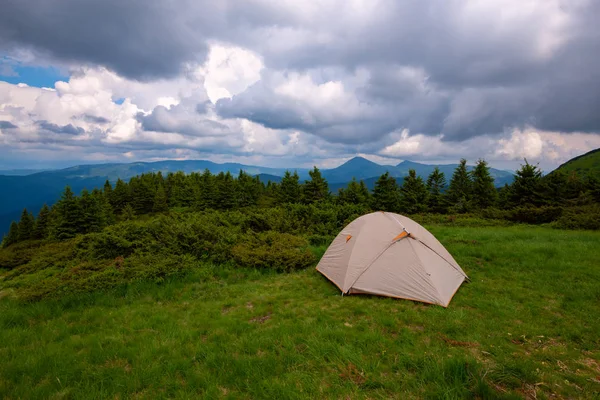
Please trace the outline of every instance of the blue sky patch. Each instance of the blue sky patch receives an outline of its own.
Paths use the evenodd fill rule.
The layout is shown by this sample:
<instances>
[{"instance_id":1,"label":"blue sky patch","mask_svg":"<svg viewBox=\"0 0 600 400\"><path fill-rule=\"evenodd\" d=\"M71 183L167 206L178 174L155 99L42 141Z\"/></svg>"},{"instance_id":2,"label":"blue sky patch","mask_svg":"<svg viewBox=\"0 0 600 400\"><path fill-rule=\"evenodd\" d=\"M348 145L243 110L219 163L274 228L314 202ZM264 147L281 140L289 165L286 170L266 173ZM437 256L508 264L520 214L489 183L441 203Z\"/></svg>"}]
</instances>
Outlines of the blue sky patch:
<instances>
[{"instance_id":1,"label":"blue sky patch","mask_svg":"<svg viewBox=\"0 0 600 400\"><path fill-rule=\"evenodd\" d=\"M37 87L47 87L54 88L55 82L60 80L68 82L69 76L64 74L64 72L54 67L48 67L28 66L20 65L11 60L4 58L0 58L0 80L13 84L24 83L30 86Z\"/></svg>"}]
</instances>

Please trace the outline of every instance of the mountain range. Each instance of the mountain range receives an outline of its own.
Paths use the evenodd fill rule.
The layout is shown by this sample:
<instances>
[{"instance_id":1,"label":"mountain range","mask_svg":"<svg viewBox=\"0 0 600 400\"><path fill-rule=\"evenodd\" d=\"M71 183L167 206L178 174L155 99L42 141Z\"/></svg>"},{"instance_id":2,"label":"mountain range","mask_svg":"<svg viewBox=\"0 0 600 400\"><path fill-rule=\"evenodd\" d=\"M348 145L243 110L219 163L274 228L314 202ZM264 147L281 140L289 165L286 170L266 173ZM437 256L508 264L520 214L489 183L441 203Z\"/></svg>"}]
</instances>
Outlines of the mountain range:
<instances>
[{"instance_id":1,"label":"mountain range","mask_svg":"<svg viewBox=\"0 0 600 400\"><path fill-rule=\"evenodd\" d=\"M18 220L24 207L36 214L44 203L51 204L57 200L66 185L70 185L74 192L79 193L83 188L91 189L102 186L107 179L113 183L119 178L125 180L143 173L160 171L164 174L171 172L182 171L186 173L208 169L213 173L226 172L237 174L241 170L253 175L258 175L262 181L280 181L287 169L255 166L233 163L216 163L204 160L167 161L79 165L63 169L31 173L28 174L26 170L12 170L10 174L0 175L0 187L4 188L0 199L0 236L6 232L12 220ZM369 188L373 189L376 179L387 171L394 177L401 178L408 174L409 169L415 169L418 175L426 179L436 166L408 161L404 161L396 165L381 165L361 157L356 157L335 168L321 170L323 177L329 182L330 188L334 194L340 187L345 187L352 178L363 179ZM496 187L512 181L514 175L510 172L491 168L490 171L495 180ZM438 165L448 182L457 164ZM296 171L302 181L309 179L308 168L289 168Z\"/></svg>"}]
</instances>

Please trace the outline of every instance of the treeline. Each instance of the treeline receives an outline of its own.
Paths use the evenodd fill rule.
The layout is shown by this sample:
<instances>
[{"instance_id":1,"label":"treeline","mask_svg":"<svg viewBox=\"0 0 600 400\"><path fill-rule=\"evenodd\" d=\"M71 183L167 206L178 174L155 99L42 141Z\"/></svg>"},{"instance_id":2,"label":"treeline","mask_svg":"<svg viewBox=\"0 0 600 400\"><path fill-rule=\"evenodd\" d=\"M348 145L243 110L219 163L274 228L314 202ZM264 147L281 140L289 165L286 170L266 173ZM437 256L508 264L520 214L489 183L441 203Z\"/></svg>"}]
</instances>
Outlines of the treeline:
<instances>
[{"instance_id":1,"label":"treeline","mask_svg":"<svg viewBox=\"0 0 600 400\"><path fill-rule=\"evenodd\" d=\"M550 222L560 218L566 208L600 204L600 180L592 175L582 178L574 173L568 175L558 170L544 177L538 167L525 162L517 172L512 184L496 189L486 160L479 160L473 170L469 171L463 158L448 182L444 174L437 167L425 181L412 170L400 183L386 172L378 179L371 193L363 181L353 180L335 195L331 194L327 182L316 167L309 173L311 179L301 182L297 174L288 171L279 183L269 182L265 184L256 176L252 176L241 170L236 178L230 172L214 174L207 170L202 173L169 173L165 178L160 172L144 174L131 178L129 183L119 179L114 186L107 180L103 189L83 190L78 197L67 186L58 202L51 207L44 205L36 218L25 208L19 222L13 222L3 241L3 246L31 239L67 239L79 234L98 232L115 222L132 219L137 215L169 212L169 208L185 207L197 210L228 210L255 207L267 208L287 204L322 204L329 203L358 205L369 209L411 214L431 212L436 214L479 212L485 216L534 223ZM594 228L599 221L594 221L582 227Z\"/></svg>"}]
</instances>

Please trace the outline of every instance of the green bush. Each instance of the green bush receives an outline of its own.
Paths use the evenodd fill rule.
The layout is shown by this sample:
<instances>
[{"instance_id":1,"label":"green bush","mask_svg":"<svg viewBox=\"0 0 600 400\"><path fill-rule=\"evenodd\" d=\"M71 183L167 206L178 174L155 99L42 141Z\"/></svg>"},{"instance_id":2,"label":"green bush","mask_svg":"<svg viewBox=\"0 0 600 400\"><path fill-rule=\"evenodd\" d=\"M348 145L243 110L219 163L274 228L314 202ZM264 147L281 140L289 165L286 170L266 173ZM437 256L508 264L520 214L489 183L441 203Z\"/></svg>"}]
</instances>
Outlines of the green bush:
<instances>
[{"instance_id":1,"label":"green bush","mask_svg":"<svg viewBox=\"0 0 600 400\"><path fill-rule=\"evenodd\" d=\"M562 207L550 206L545 207L520 207L510 210L507 216L507 219L516 222L532 224L540 224L549 223L560 218L564 210Z\"/></svg>"},{"instance_id":2,"label":"green bush","mask_svg":"<svg viewBox=\"0 0 600 400\"><path fill-rule=\"evenodd\" d=\"M554 228L563 229L583 229L596 230L600 229L600 205L590 205L592 206L570 208L565 210L561 217L556 220L552 225Z\"/></svg>"},{"instance_id":3,"label":"green bush","mask_svg":"<svg viewBox=\"0 0 600 400\"><path fill-rule=\"evenodd\" d=\"M231 253L234 261L240 266L257 268L274 269L278 271L291 271L305 268L312 265L316 262L316 257L309 249L306 239L288 234L269 231L270 232L245 234L238 243L232 248Z\"/></svg>"}]
</instances>

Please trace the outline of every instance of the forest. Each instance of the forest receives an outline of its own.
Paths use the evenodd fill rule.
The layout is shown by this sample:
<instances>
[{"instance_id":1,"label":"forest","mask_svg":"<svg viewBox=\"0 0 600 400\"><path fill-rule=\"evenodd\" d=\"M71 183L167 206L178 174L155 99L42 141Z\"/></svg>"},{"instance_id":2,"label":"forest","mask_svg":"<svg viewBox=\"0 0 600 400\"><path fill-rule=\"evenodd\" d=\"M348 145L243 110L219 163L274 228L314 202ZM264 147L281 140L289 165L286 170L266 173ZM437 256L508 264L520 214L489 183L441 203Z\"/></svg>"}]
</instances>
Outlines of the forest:
<instances>
[{"instance_id":1,"label":"forest","mask_svg":"<svg viewBox=\"0 0 600 400\"><path fill-rule=\"evenodd\" d=\"M36 217L25 208L19 221L13 221L2 243L4 247L31 239L63 240L82 234L101 231L104 227L142 215L161 213L168 213L170 209L213 210L226 210L277 207L288 204L301 204L322 207L353 205L368 210L390 211L408 215L421 214L473 214L483 218L499 219L535 224L552 223L557 227L571 229L600 229L600 180L593 175L580 176L574 171L568 173L558 170L544 177L538 166L525 162L516 173L513 183L498 189L494 187L487 162L480 159L472 171L467 171L466 160L462 159L459 165L449 179L436 168L425 181L411 169L401 183L386 173L379 177L373 191L369 191L364 182L354 180L336 194L330 193L327 182L316 167L310 172L310 179L302 183L297 174L287 171L280 183L265 183L241 170L237 177L222 172L216 175L207 170L202 173L169 173L165 178L160 172L143 174L132 178L128 182L118 179L114 187L107 181L102 189L84 190L78 196L66 187L59 201L51 206L45 205Z\"/></svg>"}]
</instances>

